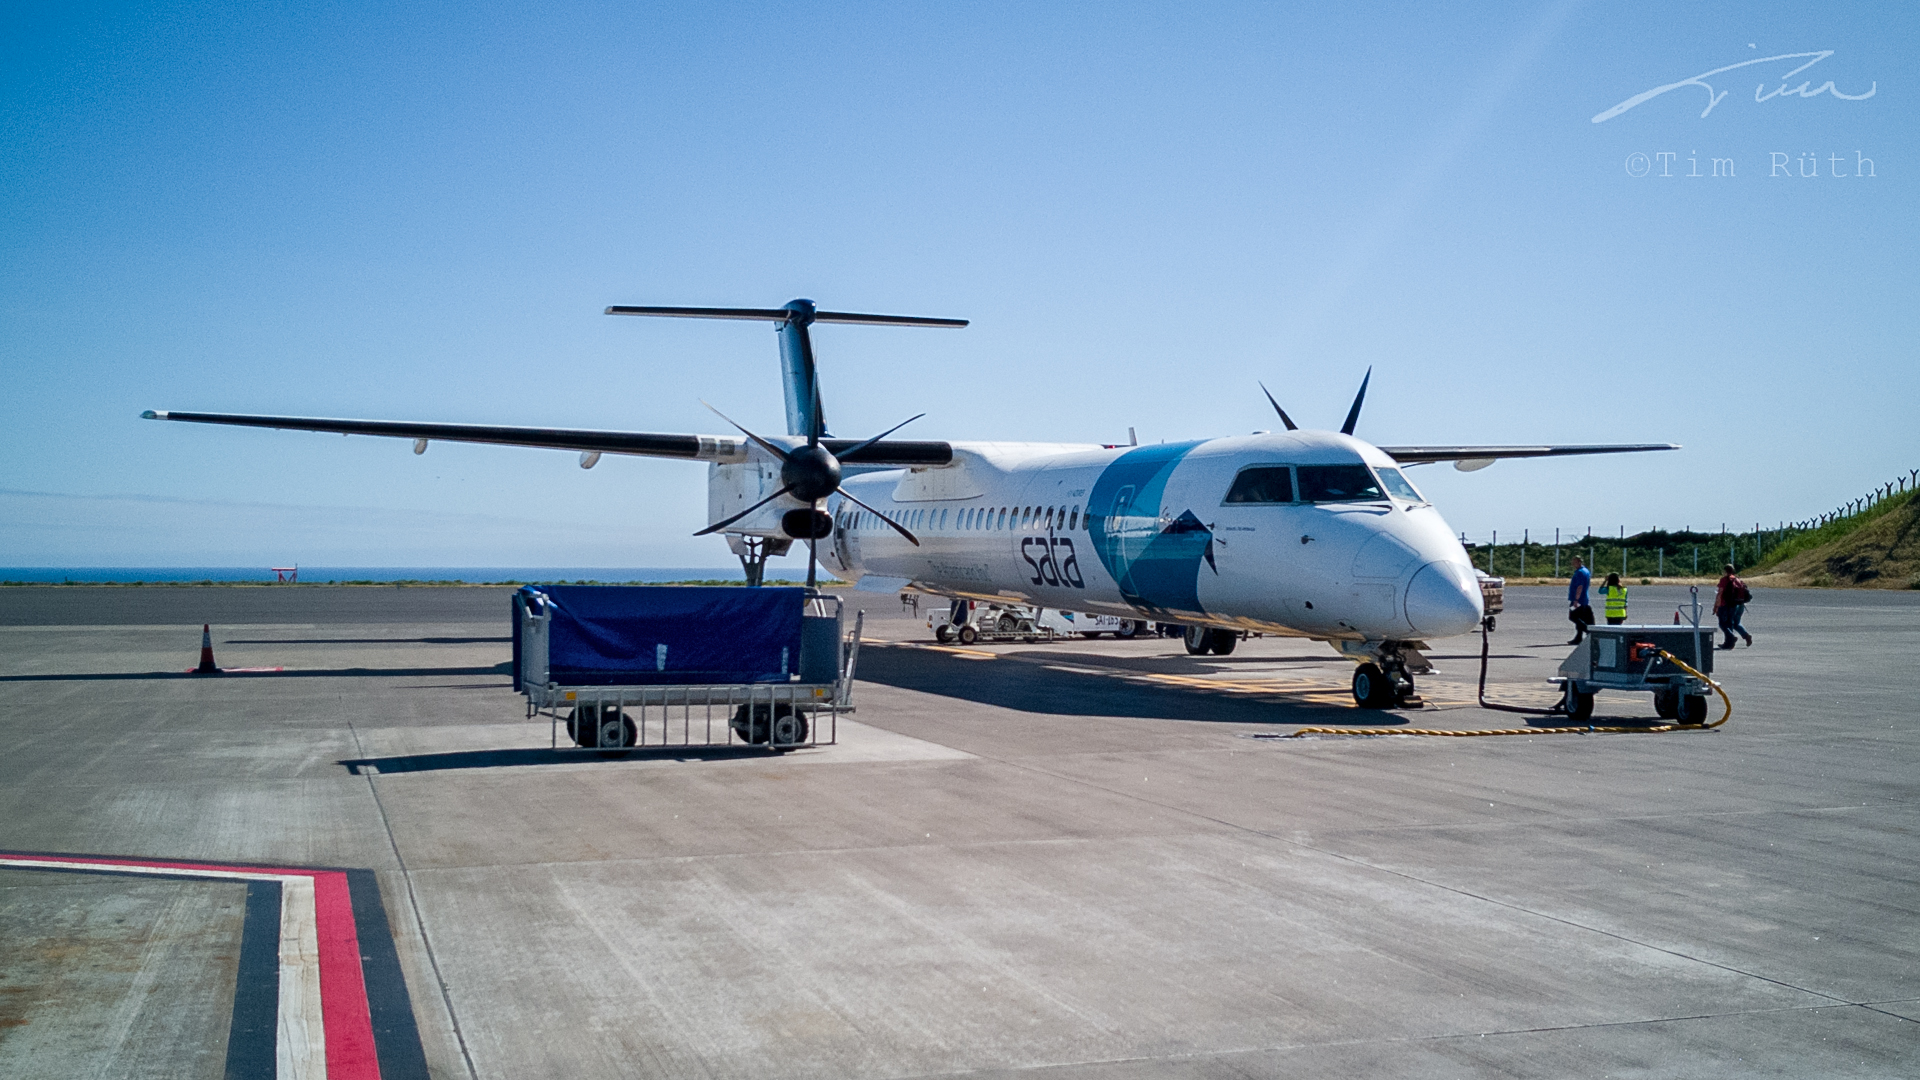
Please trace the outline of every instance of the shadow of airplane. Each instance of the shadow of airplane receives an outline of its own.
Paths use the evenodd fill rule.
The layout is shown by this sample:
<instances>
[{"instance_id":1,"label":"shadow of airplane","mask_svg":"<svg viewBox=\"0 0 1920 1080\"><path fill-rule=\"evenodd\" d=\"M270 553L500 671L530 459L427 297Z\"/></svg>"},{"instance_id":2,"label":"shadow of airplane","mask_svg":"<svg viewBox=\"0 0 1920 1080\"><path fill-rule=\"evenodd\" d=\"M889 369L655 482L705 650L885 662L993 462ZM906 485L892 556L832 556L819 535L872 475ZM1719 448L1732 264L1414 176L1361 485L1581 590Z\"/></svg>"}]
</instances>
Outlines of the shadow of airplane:
<instances>
[{"instance_id":1,"label":"shadow of airplane","mask_svg":"<svg viewBox=\"0 0 1920 1080\"><path fill-rule=\"evenodd\" d=\"M859 657L859 680L1019 711L1049 715L1138 718L1249 724L1338 724L1367 727L1408 725L1408 714L1281 700L1288 691L1276 687L1273 695L1251 695L1190 684L1174 686L1077 671L1063 671L1039 662L1006 659L992 664L990 678L982 668L983 661L936 650L867 644ZM1199 658L1173 657L1114 664L1114 658L1102 656L1099 661L1120 673L1158 668L1168 673L1213 670L1188 662ZM1058 658L1064 662L1089 658L1065 653Z\"/></svg>"},{"instance_id":2,"label":"shadow of airplane","mask_svg":"<svg viewBox=\"0 0 1920 1080\"><path fill-rule=\"evenodd\" d=\"M429 637L407 638L319 638L297 639L224 639L221 644L248 645L310 645L343 644L504 644L512 642L511 636L491 636L487 637Z\"/></svg>"},{"instance_id":3,"label":"shadow of airplane","mask_svg":"<svg viewBox=\"0 0 1920 1080\"><path fill-rule=\"evenodd\" d=\"M54 673L0 676L0 683L82 681L133 681L218 678L224 680L247 679L327 678L512 675L512 663L508 661L491 666L477 667L356 668L265 671L229 671L213 676L197 674L191 671L171 672Z\"/></svg>"}]
</instances>

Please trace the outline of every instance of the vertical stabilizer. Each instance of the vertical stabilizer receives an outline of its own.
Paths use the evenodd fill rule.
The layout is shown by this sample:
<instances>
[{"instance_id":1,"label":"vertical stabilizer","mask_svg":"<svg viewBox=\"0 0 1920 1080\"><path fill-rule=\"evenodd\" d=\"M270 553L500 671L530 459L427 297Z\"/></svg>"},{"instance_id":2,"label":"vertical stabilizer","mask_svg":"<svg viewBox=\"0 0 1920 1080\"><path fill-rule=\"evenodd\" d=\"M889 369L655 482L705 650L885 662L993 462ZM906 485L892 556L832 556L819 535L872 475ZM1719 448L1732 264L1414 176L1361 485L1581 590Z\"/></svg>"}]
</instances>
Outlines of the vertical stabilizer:
<instances>
[{"instance_id":1,"label":"vertical stabilizer","mask_svg":"<svg viewBox=\"0 0 1920 1080\"><path fill-rule=\"evenodd\" d=\"M817 406L817 370L812 353L809 328L815 314L815 306L810 300L797 299L784 306L793 315L775 326L779 341L788 435L806 436L810 433L811 419ZM820 413L821 436L829 434L823 409Z\"/></svg>"}]
</instances>

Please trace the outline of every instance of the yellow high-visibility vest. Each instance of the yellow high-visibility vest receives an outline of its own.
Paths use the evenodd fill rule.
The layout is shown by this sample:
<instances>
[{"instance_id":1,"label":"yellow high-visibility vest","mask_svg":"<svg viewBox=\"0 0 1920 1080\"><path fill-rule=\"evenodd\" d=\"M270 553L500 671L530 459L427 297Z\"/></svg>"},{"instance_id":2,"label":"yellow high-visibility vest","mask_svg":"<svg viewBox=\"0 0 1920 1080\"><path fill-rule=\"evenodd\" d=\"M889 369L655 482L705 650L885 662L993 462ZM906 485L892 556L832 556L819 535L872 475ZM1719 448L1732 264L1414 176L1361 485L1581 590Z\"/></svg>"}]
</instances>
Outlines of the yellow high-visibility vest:
<instances>
[{"instance_id":1,"label":"yellow high-visibility vest","mask_svg":"<svg viewBox=\"0 0 1920 1080\"><path fill-rule=\"evenodd\" d=\"M1605 598L1605 617L1610 618L1625 618L1627 611L1627 589L1623 586L1606 586L1603 590Z\"/></svg>"}]
</instances>

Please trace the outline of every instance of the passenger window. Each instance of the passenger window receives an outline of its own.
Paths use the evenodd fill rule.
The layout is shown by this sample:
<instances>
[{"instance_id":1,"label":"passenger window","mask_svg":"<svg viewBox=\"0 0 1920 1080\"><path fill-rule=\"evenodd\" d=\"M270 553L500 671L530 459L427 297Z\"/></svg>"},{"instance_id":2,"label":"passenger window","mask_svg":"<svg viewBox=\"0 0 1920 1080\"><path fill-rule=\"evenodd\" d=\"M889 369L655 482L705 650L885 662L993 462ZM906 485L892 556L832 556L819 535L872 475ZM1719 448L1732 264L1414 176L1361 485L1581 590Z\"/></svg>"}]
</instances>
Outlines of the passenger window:
<instances>
[{"instance_id":1,"label":"passenger window","mask_svg":"<svg viewBox=\"0 0 1920 1080\"><path fill-rule=\"evenodd\" d=\"M1355 464L1348 465L1299 466L1301 498L1308 502L1380 501L1386 498L1367 466Z\"/></svg>"},{"instance_id":2,"label":"passenger window","mask_svg":"<svg viewBox=\"0 0 1920 1080\"><path fill-rule=\"evenodd\" d=\"M1079 509L1076 503L1071 512L1068 527L1069 531L1077 530L1079 519Z\"/></svg>"},{"instance_id":3,"label":"passenger window","mask_svg":"<svg viewBox=\"0 0 1920 1080\"><path fill-rule=\"evenodd\" d=\"M1293 501L1293 488L1291 470L1284 466L1263 466L1243 469L1236 477L1223 502L1231 504L1264 504L1289 503Z\"/></svg>"},{"instance_id":4,"label":"passenger window","mask_svg":"<svg viewBox=\"0 0 1920 1080\"><path fill-rule=\"evenodd\" d=\"M1052 529L1054 525L1054 513L1053 508L1048 508L1046 513L1045 528Z\"/></svg>"}]
</instances>

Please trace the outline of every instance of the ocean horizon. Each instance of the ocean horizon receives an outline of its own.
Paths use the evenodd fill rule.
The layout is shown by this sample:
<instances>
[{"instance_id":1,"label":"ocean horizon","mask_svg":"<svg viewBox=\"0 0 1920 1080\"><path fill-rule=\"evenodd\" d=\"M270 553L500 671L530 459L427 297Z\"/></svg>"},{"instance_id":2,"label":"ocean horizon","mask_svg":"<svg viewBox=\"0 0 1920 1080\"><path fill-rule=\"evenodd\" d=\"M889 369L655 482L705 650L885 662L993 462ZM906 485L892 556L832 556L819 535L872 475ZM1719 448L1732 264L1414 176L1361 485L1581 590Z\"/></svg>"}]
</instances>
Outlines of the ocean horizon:
<instances>
[{"instance_id":1,"label":"ocean horizon","mask_svg":"<svg viewBox=\"0 0 1920 1080\"><path fill-rule=\"evenodd\" d=\"M470 584L594 582L605 583L655 583L697 581L745 581L741 568L735 567L355 567L299 566L297 580L301 584L408 582L453 582ZM275 571L258 567L118 567L0 567L0 584L112 584L275 583ZM792 570L769 568L768 580L804 580L804 564Z\"/></svg>"}]
</instances>

